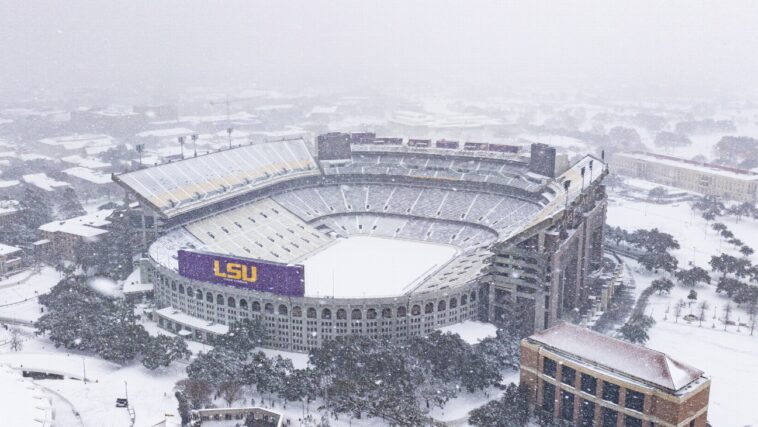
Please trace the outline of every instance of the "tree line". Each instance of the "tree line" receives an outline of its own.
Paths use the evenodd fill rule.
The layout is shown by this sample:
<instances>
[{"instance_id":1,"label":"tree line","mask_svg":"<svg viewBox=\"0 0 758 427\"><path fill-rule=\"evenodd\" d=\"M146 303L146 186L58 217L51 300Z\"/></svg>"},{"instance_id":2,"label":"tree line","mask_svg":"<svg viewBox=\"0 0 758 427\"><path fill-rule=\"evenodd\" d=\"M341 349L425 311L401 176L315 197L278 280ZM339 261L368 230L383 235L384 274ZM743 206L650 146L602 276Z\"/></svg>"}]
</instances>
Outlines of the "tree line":
<instances>
[{"instance_id":1,"label":"tree line","mask_svg":"<svg viewBox=\"0 0 758 427\"><path fill-rule=\"evenodd\" d=\"M395 426L412 426L424 424L432 407L440 407L463 391L472 392L500 385L502 369L518 366L518 334L500 330L496 336L488 338L475 345L468 344L456 334L435 331L426 336L414 336L403 342L357 336L340 337L325 342L321 348L310 350L308 367L296 370L289 359L270 357L255 349L264 341L265 331L258 320L245 319L230 326L229 332L215 340L213 350L199 354L187 369L188 378L179 382L177 395L184 418L189 416L189 410L208 406L216 398L221 398L229 405L240 399L244 393L256 392L265 398L277 398L287 402L300 402L305 406L318 400L320 410L334 417L345 416L351 418L378 417Z\"/></svg>"},{"instance_id":2,"label":"tree line","mask_svg":"<svg viewBox=\"0 0 758 427\"><path fill-rule=\"evenodd\" d=\"M45 313L35 322L36 334L46 335L55 346L97 354L104 359L121 364L125 364L137 358L147 368L152 370L162 366L167 366L174 361L188 358L190 354L185 341L181 337L159 336L150 336L139 322L133 304L121 299L115 300L104 297L87 286L88 277L77 275L64 278L46 294L39 297L40 304L45 307Z\"/></svg>"}]
</instances>

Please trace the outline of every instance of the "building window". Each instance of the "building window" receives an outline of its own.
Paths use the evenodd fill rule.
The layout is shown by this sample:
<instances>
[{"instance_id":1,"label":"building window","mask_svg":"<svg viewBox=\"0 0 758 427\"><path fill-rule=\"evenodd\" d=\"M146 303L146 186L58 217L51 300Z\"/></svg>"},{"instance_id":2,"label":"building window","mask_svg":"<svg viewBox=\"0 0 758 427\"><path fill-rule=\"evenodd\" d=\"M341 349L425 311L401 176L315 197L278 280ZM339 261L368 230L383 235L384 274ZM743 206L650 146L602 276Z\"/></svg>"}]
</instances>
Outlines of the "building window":
<instances>
[{"instance_id":1,"label":"building window","mask_svg":"<svg viewBox=\"0 0 758 427\"><path fill-rule=\"evenodd\" d=\"M542 408L549 413L552 414L554 410L555 400L555 392L556 390L554 385L549 383L544 383L543 388L543 399Z\"/></svg>"},{"instance_id":2,"label":"building window","mask_svg":"<svg viewBox=\"0 0 758 427\"><path fill-rule=\"evenodd\" d=\"M602 408L601 427L616 427L617 425L618 413L610 408L604 407Z\"/></svg>"},{"instance_id":3,"label":"building window","mask_svg":"<svg viewBox=\"0 0 758 427\"><path fill-rule=\"evenodd\" d=\"M642 427L642 420L633 416L625 415L625 424L624 422L625 427Z\"/></svg>"},{"instance_id":4,"label":"building window","mask_svg":"<svg viewBox=\"0 0 758 427\"><path fill-rule=\"evenodd\" d=\"M593 395L596 395L597 383L597 379L590 375L582 373L581 376L581 390L586 393Z\"/></svg>"},{"instance_id":5,"label":"building window","mask_svg":"<svg viewBox=\"0 0 758 427\"><path fill-rule=\"evenodd\" d=\"M639 412L643 412L644 405L644 401L645 397L644 394L631 390L627 389L626 392L625 403L625 407Z\"/></svg>"},{"instance_id":6,"label":"building window","mask_svg":"<svg viewBox=\"0 0 758 427\"><path fill-rule=\"evenodd\" d=\"M567 366L562 366L561 375L561 381L565 384L569 385L573 387L575 385L576 377L576 372L574 369Z\"/></svg>"},{"instance_id":7,"label":"building window","mask_svg":"<svg viewBox=\"0 0 758 427\"><path fill-rule=\"evenodd\" d=\"M611 402L618 404L619 402L620 387L618 385L614 384L604 381L603 384L603 388L602 399Z\"/></svg>"},{"instance_id":8,"label":"building window","mask_svg":"<svg viewBox=\"0 0 758 427\"><path fill-rule=\"evenodd\" d=\"M582 399L581 403L580 412L580 420L579 427L594 427L595 411L595 403Z\"/></svg>"},{"instance_id":9,"label":"building window","mask_svg":"<svg viewBox=\"0 0 758 427\"><path fill-rule=\"evenodd\" d=\"M543 358L543 373L548 376L554 378L556 377L556 363L554 360L547 358Z\"/></svg>"},{"instance_id":10,"label":"building window","mask_svg":"<svg viewBox=\"0 0 758 427\"><path fill-rule=\"evenodd\" d=\"M574 394L563 390L561 392L561 418L568 421L573 421L574 405Z\"/></svg>"}]
</instances>

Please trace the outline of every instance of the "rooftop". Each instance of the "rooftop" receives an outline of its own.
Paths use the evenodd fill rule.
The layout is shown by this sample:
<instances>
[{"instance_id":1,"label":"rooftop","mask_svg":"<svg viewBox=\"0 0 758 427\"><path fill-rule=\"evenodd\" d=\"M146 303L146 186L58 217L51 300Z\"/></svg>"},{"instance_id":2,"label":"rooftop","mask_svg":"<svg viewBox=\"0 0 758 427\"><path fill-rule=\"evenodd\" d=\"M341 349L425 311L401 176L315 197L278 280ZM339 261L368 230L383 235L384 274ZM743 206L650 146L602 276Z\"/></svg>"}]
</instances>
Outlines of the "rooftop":
<instances>
[{"instance_id":1,"label":"rooftop","mask_svg":"<svg viewBox=\"0 0 758 427\"><path fill-rule=\"evenodd\" d=\"M689 160L668 156L644 152L633 152L631 153L623 153L615 155L634 159L643 160L667 166L686 169L736 179L751 181L758 181L758 173L747 170L706 163L701 163Z\"/></svg>"},{"instance_id":2,"label":"rooftop","mask_svg":"<svg viewBox=\"0 0 758 427\"><path fill-rule=\"evenodd\" d=\"M111 146L115 144L114 140L111 136L102 134L75 134L66 136L54 137L40 139L39 142L46 145L62 147L67 150L81 150L82 148L96 146Z\"/></svg>"},{"instance_id":3,"label":"rooftop","mask_svg":"<svg viewBox=\"0 0 758 427\"><path fill-rule=\"evenodd\" d=\"M0 243L0 256L8 255L22 251L20 250L22 249L15 247L11 246Z\"/></svg>"},{"instance_id":4,"label":"rooftop","mask_svg":"<svg viewBox=\"0 0 758 427\"><path fill-rule=\"evenodd\" d=\"M69 183L57 180L48 176L44 173L37 173L24 175L22 177L24 181L37 187L45 191L53 191L58 188L70 186Z\"/></svg>"},{"instance_id":5,"label":"rooftop","mask_svg":"<svg viewBox=\"0 0 758 427\"><path fill-rule=\"evenodd\" d=\"M570 358L574 357L581 362L590 362L618 373L626 375L674 392L678 391L702 377L703 371L676 360L661 352L607 336L582 327L567 323L561 323L557 325L528 337L527 340L540 343L549 348L564 353Z\"/></svg>"},{"instance_id":6,"label":"rooftop","mask_svg":"<svg viewBox=\"0 0 758 427\"><path fill-rule=\"evenodd\" d=\"M48 232L61 232L87 238L96 236L107 233L107 230L100 228L111 224L107 219L114 211L109 209L97 211L91 214L60 221L54 221L40 226L39 229Z\"/></svg>"}]
</instances>

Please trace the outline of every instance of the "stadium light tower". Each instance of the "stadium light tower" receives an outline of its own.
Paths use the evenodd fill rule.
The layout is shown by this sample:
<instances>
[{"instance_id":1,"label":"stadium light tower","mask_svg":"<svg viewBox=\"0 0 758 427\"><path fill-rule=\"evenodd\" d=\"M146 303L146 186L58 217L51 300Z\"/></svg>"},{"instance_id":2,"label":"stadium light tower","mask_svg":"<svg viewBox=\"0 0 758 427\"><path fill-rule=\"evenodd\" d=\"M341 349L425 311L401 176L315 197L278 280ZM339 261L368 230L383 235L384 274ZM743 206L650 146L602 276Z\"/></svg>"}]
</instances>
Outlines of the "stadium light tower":
<instances>
[{"instance_id":1,"label":"stadium light tower","mask_svg":"<svg viewBox=\"0 0 758 427\"><path fill-rule=\"evenodd\" d=\"M191 137L193 143L194 157L197 157L197 153L196 142L198 138L198 135L196 134L192 134Z\"/></svg>"},{"instance_id":2,"label":"stadium light tower","mask_svg":"<svg viewBox=\"0 0 758 427\"><path fill-rule=\"evenodd\" d=\"M226 129L227 134L228 134L229 147L231 150L232 146L232 140L231 135L233 131L233 129L234 128L230 127Z\"/></svg>"},{"instance_id":3,"label":"stadium light tower","mask_svg":"<svg viewBox=\"0 0 758 427\"><path fill-rule=\"evenodd\" d=\"M140 169L142 166L142 154L144 150L145 146L144 144L137 144L135 148L136 150L139 154L139 159Z\"/></svg>"},{"instance_id":4,"label":"stadium light tower","mask_svg":"<svg viewBox=\"0 0 758 427\"><path fill-rule=\"evenodd\" d=\"M179 136L178 138L178 142L180 146L181 151L181 155L182 161L184 158L183 147L185 143L185 137L183 136Z\"/></svg>"}]
</instances>

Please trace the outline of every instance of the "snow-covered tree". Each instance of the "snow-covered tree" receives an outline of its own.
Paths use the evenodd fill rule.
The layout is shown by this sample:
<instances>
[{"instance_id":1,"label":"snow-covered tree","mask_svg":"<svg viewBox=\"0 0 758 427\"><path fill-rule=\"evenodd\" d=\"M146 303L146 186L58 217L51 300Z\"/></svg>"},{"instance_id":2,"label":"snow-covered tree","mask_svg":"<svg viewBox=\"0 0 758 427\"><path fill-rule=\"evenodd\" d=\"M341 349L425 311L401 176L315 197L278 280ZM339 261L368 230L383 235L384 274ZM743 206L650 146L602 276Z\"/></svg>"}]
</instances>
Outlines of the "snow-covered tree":
<instances>
[{"instance_id":1,"label":"snow-covered tree","mask_svg":"<svg viewBox=\"0 0 758 427\"><path fill-rule=\"evenodd\" d=\"M489 402L483 406L475 409L470 412L468 421L471 425L479 427L522 427L526 425L529 420L529 415L527 391L511 383L505 389L502 396L499 400L494 400Z\"/></svg>"},{"instance_id":2,"label":"snow-covered tree","mask_svg":"<svg viewBox=\"0 0 758 427\"><path fill-rule=\"evenodd\" d=\"M711 278L707 271L701 267L693 266L692 268L684 270L680 270L675 273L675 277L681 285L689 287L695 287L697 284L702 283L710 284Z\"/></svg>"},{"instance_id":3,"label":"snow-covered tree","mask_svg":"<svg viewBox=\"0 0 758 427\"><path fill-rule=\"evenodd\" d=\"M633 343L645 344L649 338L647 331L656 323L652 317L644 315L633 315L619 330L619 331L624 339Z\"/></svg>"},{"instance_id":4,"label":"snow-covered tree","mask_svg":"<svg viewBox=\"0 0 758 427\"><path fill-rule=\"evenodd\" d=\"M669 293L674 286L673 282L669 279L665 278L659 278L661 279L656 279L651 282L651 286L654 290L660 294L664 292Z\"/></svg>"}]
</instances>

